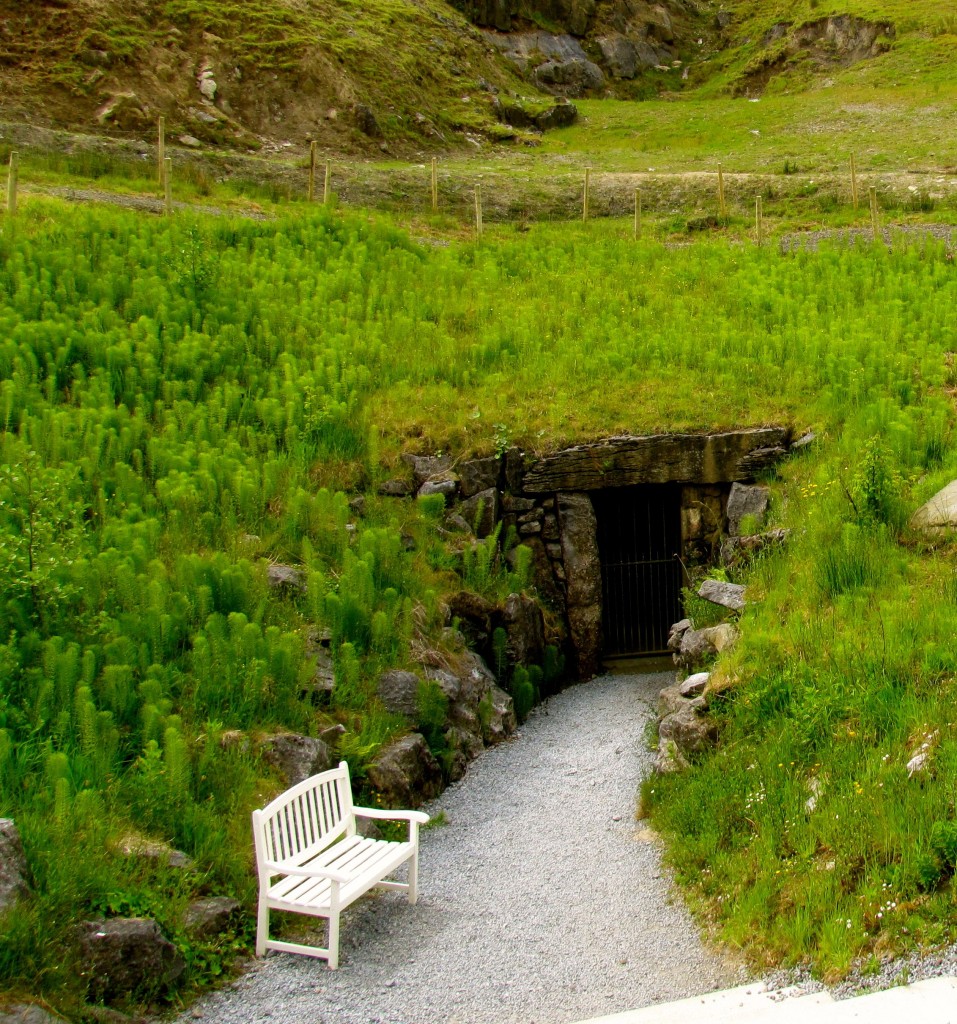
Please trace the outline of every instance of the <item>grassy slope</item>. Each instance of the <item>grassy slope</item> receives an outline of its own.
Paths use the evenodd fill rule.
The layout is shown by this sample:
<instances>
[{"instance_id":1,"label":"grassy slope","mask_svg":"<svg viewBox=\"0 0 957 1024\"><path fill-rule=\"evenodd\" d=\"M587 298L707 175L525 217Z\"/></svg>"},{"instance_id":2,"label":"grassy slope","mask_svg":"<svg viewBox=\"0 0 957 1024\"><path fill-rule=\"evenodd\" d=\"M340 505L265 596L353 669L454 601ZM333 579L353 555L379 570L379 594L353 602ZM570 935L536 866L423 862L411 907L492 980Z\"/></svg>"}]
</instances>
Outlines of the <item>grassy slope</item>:
<instances>
[{"instance_id":1,"label":"grassy slope","mask_svg":"<svg viewBox=\"0 0 957 1024\"><path fill-rule=\"evenodd\" d=\"M299 141L314 137L329 148L347 149L372 145L357 129L349 112L356 103L370 107L387 142L400 148L415 142L452 143L451 131L492 129L488 95L478 85L480 78L506 89L515 84L501 60L488 53L476 30L442 0L331 1L171 0L158 4L127 0L70 1L58 6L40 6L26 13L15 0L2 0L0 15L7 29L0 37L0 62L8 82L2 107L9 115L26 115L70 126L96 127L95 112L116 93L134 91L142 110L116 116L122 130L141 132L160 112L169 115L173 134L185 130L211 141L248 145L254 135ZM233 117L211 127L189 111L202 105L195 78L208 59L218 82L217 107Z\"/></svg>"}]
</instances>

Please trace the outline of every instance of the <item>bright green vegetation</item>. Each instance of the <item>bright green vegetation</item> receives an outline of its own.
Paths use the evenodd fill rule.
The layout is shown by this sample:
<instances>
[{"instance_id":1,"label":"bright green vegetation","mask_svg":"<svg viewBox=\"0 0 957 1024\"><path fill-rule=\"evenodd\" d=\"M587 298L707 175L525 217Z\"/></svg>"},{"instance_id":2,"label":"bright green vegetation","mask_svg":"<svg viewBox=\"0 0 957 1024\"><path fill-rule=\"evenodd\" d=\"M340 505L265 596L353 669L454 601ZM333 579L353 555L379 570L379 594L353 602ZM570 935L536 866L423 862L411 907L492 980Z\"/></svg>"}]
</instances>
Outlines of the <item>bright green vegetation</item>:
<instances>
[{"instance_id":1,"label":"bright green vegetation","mask_svg":"<svg viewBox=\"0 0 957 1024\"><path fill-rule=\"evenodd\" d=\"M482 243L419 244L383 220L326 210L268 223L139 216L31 200L0 238L0 640L0 811L21 825L37 893L0 931L0 984L68 1001L80 997L60 930L100 912L152 914L188 953L194 984L216 973L234 940L198 947L181 932L182 907L197 891L252 896L247 813L281 785L255 751L237 738L285 727L314 734L336 721L348 728L341 747L358 777L382 741L406 727L372 699L376 674L441 641L441 593L463 584L498 595L526 582L499 569L490 544L458 560L435 531L440 505L376 498L375 487L405 450L489 453L516 442L535 452L620 431L695 430L783 421L823 431L820 446L786 466L776 508L795 531L788 550L755 566L743 644L725 666L724 746L685 776L656 782L647 800L689 882L732 940L778 960L808 957L822 969L843 969L853 955L949 935L952 808L955 775L953 630L957 613L948 548L927 553L902 530L906 513L957 470L949 396L957 272L944 246L834 248L791 256L717 240L674 249L653 241L635 244L621 223L491 230ZM329 630L337 677L335 701L317 708L299 696L314 672L305 644L311 629ZM122 858L116 846L130 833L168 840L197 860L193 876ZM936 732L934 771L908 783L902 766L922 734ZM306 593L280 595L265 583L270 559L302 568ZM819 808L806 819L801 809L810 775L820 778ZM883 892L906 911L878 912L872 902ZM529 678L512 679L516 701L528 706ZM428 735L435 709L424 700L420 726ZM366 494L361 517L348 506L355 493Z\"/></svg>"}]
</instances>

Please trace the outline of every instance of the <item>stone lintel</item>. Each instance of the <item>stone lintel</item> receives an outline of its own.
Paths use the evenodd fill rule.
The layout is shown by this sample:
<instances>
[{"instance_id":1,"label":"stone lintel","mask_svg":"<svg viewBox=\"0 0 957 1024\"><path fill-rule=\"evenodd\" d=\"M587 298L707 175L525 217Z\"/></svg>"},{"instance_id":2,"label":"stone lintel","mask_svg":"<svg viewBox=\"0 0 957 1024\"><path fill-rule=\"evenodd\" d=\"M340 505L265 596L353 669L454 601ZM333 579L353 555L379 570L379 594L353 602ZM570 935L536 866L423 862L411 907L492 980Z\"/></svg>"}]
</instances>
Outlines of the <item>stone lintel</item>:
<instances>
[{"instance_id":1,"label":"stone lintel","mask_svg":"<svg viewBox=\"0 0 957 1024\"><path fill-rule=\"evenodd\" d=\"M530 494L557 492L579 492L640 484L682 483L707 484L749 480L758 471L772 465L787 452L791 438L790 429L783 427L767 427L713 434L674 434L614 437L595 443L576 446L531 462L526 467L523 492Z\"/></svg>"}]
</instances>

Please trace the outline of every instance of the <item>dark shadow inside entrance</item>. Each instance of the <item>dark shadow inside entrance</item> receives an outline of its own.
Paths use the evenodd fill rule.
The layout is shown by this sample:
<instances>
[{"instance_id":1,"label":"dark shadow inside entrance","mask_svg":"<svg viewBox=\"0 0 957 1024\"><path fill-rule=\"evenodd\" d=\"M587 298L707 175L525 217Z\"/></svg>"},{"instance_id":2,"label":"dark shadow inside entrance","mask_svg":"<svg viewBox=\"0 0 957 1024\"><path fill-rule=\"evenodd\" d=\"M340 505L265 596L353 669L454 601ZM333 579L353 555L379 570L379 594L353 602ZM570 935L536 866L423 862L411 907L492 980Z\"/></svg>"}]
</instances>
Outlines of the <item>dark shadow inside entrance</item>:
<instances>
[{"instance_id":1,"label":"dark shadow inside entrance","mask_svg":"<svg viewBox=\"0 0 957 1024\"><path fill-rule=\"evenodd\" d=\"M593 492L592 497L597 523L597 537L602 573L602 626L605 657L660 654L666 652L669 627L681 617L681 491L678 485L661 484L614 488Z\"/></svg>"}]
</instances>

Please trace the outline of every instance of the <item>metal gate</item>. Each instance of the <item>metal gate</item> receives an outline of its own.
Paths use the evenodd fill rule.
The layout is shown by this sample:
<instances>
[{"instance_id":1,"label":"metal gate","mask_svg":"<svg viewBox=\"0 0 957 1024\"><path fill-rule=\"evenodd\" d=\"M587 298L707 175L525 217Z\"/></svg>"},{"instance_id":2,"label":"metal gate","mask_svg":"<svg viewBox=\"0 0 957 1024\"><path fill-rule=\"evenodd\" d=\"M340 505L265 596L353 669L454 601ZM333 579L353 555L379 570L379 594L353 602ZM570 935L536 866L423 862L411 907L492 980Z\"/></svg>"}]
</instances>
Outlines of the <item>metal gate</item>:
<instances>
[{"instance_id":1,"label":"metal gate","mask_svg":"<svg viewBox=\"0 0 957 1024\"><path fill-rule=\"evenodd\" d=\"M597 522L597 537L602 571L604 652L606 656L660 653L666 651L669 627L681 617L680 590L682 584L680 504L680 487L671 485L646 485L603 490L592 493Z\"/></svg>"}]
</instances>

